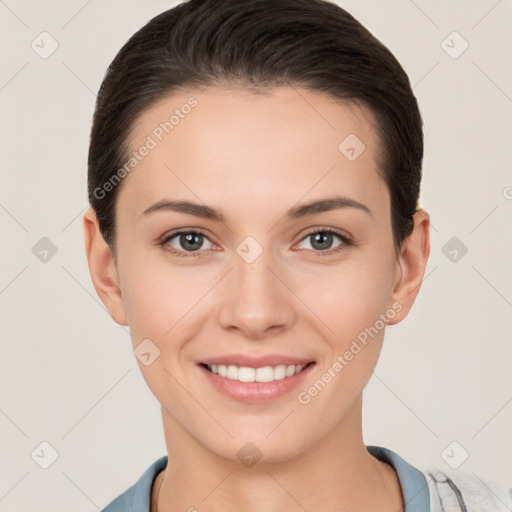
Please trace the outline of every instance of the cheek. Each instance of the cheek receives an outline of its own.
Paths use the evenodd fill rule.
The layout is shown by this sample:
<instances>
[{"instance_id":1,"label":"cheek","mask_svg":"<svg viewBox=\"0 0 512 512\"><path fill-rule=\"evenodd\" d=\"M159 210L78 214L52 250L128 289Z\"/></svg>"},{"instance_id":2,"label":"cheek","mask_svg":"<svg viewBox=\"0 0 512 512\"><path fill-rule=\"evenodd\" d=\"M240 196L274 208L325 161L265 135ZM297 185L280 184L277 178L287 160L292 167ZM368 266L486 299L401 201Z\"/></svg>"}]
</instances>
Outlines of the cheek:
<instances>
[{"instance_id":1,"label":"cheek","mask_svg":"<svg viewBox=\"0 0 512 512\"><path fill-rule=\"evenodd\" d=\"M337 341L342 347L345 343L358 335L361 331L375 323L381 313L385 313L387 308L392 287L390 264L381 258L380 262L367 259L326 268L307 278L297 277L296 287L301 290L300 297L311 309L326 326L326 336Z\"/></svg>"},{"instance_id":2,"label":"cheek","mask_svg":"<svg viewBox=\"0 0 512 512\"><path fill-rule=\"evenodd\" d=\"M123 284L123 297L134 345L142 339L147 338L158 340L164 338L187 312L194 297L194 287L186 286L178 272L166 270L155 264L141 265L135 261L126 266L126 272Z\"/></svg>"},{"instance_id":3,"label":"cheek","mask_svg":"<svg viewBox=\"0 0 512 512\"><path fill-rule=\"evenodd\" d=\"M180 369L182 352L189 339L195 336L194 316L200 310L198 300L205 291L198 290L197 283L192 283L179 270L167 268L154 264L143 267L134 263L125 282L123 294L133 346L140 370L148 386L159 401L164 404L177 399L171 395L180 391L172 376L181 380ZM142 357L136 355L150 352L150 360L147 365Z\"/></svg>"},{"instance_id":4,"label":"cheek","mask_svg":"<svg viewBox=\"0 0 512 512\"><path fill-rule=\"evenodd\" d=\"M309 303L322 322L315 320L317 328L321 327L324 333L324 354L317 372L302 388L297 398L303 409L314 417L316 413L332 420L326 424L336 423L342 419L360 395L369 380L378 360L382 347L386 324L385 320L393 317L395 312L388 307L390 284L389 273L381 267L360 264L333 270L328 279L317 279L316 286L308 288L311 299Z\"/></svg>"}]
</instances>

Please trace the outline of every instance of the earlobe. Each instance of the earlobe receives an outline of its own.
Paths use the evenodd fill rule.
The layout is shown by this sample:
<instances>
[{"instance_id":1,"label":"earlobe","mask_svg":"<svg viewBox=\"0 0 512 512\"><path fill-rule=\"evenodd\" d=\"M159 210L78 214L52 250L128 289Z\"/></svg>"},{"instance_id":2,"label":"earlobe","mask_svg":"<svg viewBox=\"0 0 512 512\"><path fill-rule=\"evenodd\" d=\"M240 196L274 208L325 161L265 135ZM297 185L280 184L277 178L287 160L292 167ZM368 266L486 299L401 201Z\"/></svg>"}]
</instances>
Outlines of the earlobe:
<instances>
[{"instance_id":1,"label":"earlobe","mask_svg":"<svg viewBox=\"0 0 512 512\"><path fill-rule=\"evenodd\" d=\"M402 245L401 252L398 256L397 266L399 265L399 278L395 285L391 298L391 304L398 303L401 305L400 313L387 323L390 325L396 324L406 317L412 306L420 289L430 252L430 238L429 234L430 226L430 218L428 213L422 209L418 209L414 215L414 225L412 233L404 241Z\"/></svg>"},{"instance_id":2,"label":"earlobe","mask_svg":"<svg viewBox=\"0 0 512 512\"><path fill-rule=\"evenodd\" d=\"M90 206L83 215L86 254L90 273L96 291L115 322L121 325L128 325L124 303L121 291L120 282L115 261L110 248L103 238L99 226L96 213Z\"/></svg>"}]
</instances>

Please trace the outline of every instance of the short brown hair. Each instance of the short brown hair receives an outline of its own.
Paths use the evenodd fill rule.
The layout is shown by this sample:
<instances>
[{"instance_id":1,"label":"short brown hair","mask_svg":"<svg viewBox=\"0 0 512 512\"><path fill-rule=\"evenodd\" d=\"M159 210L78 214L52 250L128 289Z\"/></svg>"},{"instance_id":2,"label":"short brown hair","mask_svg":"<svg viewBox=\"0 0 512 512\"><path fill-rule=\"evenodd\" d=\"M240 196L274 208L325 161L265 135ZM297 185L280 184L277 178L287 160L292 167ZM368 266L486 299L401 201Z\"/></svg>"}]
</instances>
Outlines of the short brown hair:
<instances>
[{"instance_id":1,"label":"short brown hair","mask_svg":"<svg viewBox=\"0 0 512 512\"><path fill-rule=\"evenodd\" d=\"M88 161L88 193L90 204L96 212L104 239L114 251L115 215L115 201L122 183L101 197L97 192L125 162L130 149L128 139L138 117L155 102L179 90L233 83L241 84L253 90L267 90L275 86L291 84L327 94L339 100L359 103L369 108L376 118L381 157L378 163L380 173L388 187L391 199L391 220L395 250L399 249L403 240L411 233L419 196L423 153L423 136L421 115L407 75L391 52L350 14L337 5L325 0L189 0L154 17L132 36L120 50L108 68L97 97L91 133Z\"/></svg>"}]
</instances>

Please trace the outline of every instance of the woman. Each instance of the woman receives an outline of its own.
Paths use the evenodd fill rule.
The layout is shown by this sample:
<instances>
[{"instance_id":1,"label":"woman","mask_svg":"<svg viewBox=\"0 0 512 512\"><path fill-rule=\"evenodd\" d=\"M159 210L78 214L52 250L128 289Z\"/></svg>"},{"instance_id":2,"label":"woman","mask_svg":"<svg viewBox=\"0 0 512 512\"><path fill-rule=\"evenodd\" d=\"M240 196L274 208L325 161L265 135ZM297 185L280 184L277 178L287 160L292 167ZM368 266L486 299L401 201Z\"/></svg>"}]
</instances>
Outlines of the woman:
<instances>
[{"instance_id":1,"label":"woman","mask_svg":"<svg viewBox=\"0 0 512 512\"><path fill-rule=\"evenodd\" d=\"M421 471L387 448L365 445L362 438L362 392L378 360L386 326L400 322L410 310L419 291L429 255L429 215L419 204L423 144L422 119L406 73L390 52L349 14L335 4L319 0L190 0L155 17L126 43L109 67L99 93L92 128L89 157L89 204L84 220L87 257L94 286L115 322L129 326L135 354L147 385L160 402L168 454L154 463L133 487L111 502L104 511L147 511L366 510L419 512L448 509L454 504L467 511L478 497L479 510L508 510L508 492L470 479L451 477L440 471Z\"/></svg>"}]
</instances>

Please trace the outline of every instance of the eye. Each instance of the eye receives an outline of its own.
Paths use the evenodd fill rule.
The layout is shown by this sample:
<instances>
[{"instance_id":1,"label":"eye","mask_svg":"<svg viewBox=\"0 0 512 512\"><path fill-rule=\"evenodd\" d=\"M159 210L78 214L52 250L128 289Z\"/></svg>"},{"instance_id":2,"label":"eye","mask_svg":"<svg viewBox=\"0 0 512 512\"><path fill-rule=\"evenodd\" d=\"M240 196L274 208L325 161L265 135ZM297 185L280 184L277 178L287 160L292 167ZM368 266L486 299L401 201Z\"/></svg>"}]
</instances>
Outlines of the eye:
<instances>
[{"instance_id":1,"label":"eye","mask_svg":"<svg viewBox=\"0 0 512 512\"><path fill-rule=\"evenodd\" d=\"M171 252L180 257L194 257L201 256L203 251L201 249L206 239L211 244L210 249L215 245L208 239L204 233L194 230L182 230L164 237L164 238L159 244L166 250ZM317 227L306 235L300 242L311 239L310 246L315 256L327 256L342 250L347 246L353 244L350 238L346 235L338 231L331 228L327 228ZM338 238L341 242L332 250L333 238ZM208 247L203 249L207 251Z\"/></svg>"},{"instance_id":2,"label":"eye","mask_svg":"<svg viewBox=\"0 0 512 512\"><path fill-rule=\"evenodd\" d=\"M309 232L301 241L311 240L310 245L316 256L324 256L320 253L327 253L324 255L330 255L344 249L348 245L353 244L348 236L331 228L315 228L314 230ZM333 238L337 238L342 241L333 249L331 249L333 242Z\"/></svg>"},{"instance_id":3,"label":"eye","mask_svg":"<svg viewBox=\"0 0 512 512\"><path fill-rule=\"evenodd\" d=\"M166 250L169 250L179 256L198 256L201 254L193 254L198 253L205 240L207 240L213 245L202 232L190 230L192 231L180 231L172 234L164 238L160 243Z\"/></svg>"}]
</instances>

